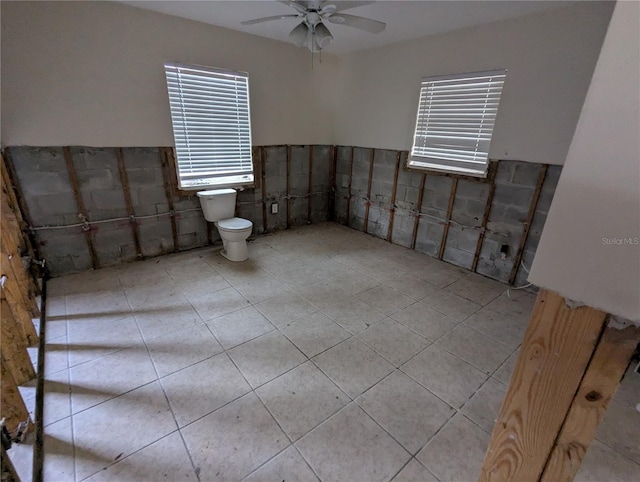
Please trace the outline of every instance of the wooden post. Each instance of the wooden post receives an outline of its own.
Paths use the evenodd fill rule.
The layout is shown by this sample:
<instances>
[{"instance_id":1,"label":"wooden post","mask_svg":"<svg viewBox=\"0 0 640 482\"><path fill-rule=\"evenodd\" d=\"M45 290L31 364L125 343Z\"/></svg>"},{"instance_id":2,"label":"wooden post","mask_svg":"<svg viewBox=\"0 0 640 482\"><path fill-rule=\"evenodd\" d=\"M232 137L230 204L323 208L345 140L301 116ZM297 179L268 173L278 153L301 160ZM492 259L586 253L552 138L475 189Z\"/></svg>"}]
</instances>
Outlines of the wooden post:
<instances>
[{"instance_id":1,"label":"wooden post","mask_svg":"<svg viewBox=\"0 0 640 482\"><path fill-rule=\"evenodd\" d=\"M476 271L479 260L480 253L485 235L486 229L490 214L496 187L495 184L495 178L497 171L497 162L490 162L487 179L490 184L489 191L486 202L483 217L481 223L481 230L477 242L471 269L474 273Z\"/></svg>"},{"instance_id":2,"label":"wooden post","mask_svg":"<svg viewBox=\"0 0 640 482\"><path fill-rule=\"evenodd\" d=\"M541 478L541 482L571 482L575 477L589 445L595 435L596 429L603 417L609 403L615 393L638 343L640 342L640 328L633 326L621 330L609 326L605 329L586 371L556 441Z\"/></svg>"},{"instance_id":3,"label":"wooden post","mask_svg":"<svg viewBox=\"0 0 640 482\"><path fill-rule=\"evenodd\" d=\"M137 257L141 259L143 257L139 235L137 222L135 219L135 213L133 205L128 180L128 178L125 167L123 154L121 148L116 148L116 155L118 164L118 168L128 215L130 219L130 223L136 251Z\"/></svg>"},{"instance_id":4,"label":"wooden post","mask_svg":"<svg viewBox=\"0 0 640 482\"><path fill-rule=\"evenodd\" d=\"M386 241L392 242L393 229L395 212L395 207L397 192L397 187L398 179L401 157L401 151L397 151L396 160L393 183L391 201L391 206L390 210L388 231Z\"/></svg>"},{"instance_id":5,"label":"wooden post","mask_svg":"<svg viewBox=\"0 0 640 482\"><path fill-rule=\"evenodd\" d=\"M368 226L369 214L371 202L370 197L371 197L372 181L374 164L375 156L375 148L371 148L370 163L369 167L368 180L367 194L366 199L366 205L364 223L364 232L368 234Z\"/></svg>"},{"instance_id":6,"label":"wooden post","mask_svg":"<svg viewBox=\"0 0 640 482\"><path fill-rule=\"evenodd\" d=\"M2 363L6 365L13 378L18 385L25 383L36 376L30 357L26 349L27 345L21 334L21 330L18 326L13 316L10 306L6 300L2 299L0 302L0 323L1 335L0 343L1 359Z\"/></svg>"},{"instance_id":7,"label":"wooden post","mask_svg":"<svg viewBox=\"0 0 640 482\"><path fill-rule=\"evenodd\" d=\"M548 164L544 164L541 168L532 200L531 200L527 217L524 223L524 228L514 262L510 273L509 284L513 284L514 283L523 254L525 245L527 238L539 199L548 168Z\"/></svg>"},{"instance_id":8,"label":"wooden post","mask_svg":"<svg viewBox=\"0 0 640 482\"><path fill-rule=\"evenodd\" d=\"M312 220L312 211L313 189L313 162L314 158L313 149L313 145L309 145L309 146L308 181L308 224L311 224Z\"/></svg>"},{"instance_id":9,"label":"wooden post","mask_svg":"<svg viewBox=\"0 0 640 482\"><path fill-rule=\"evenodd\" d=\"M335 211L335 196L337 188L336 178L337 160L337 154L338 150L337 146L333 145L332 144L330 152L330 165L329 188L329 192L328 201L329 199L328 214L329 220L334 221L336 220Z\"/></svg>"},{"instance_id":10,"label":"wooden post","mask_svg":"<svg viewBox=\"0 0 640 482\"><path fill-rule=\"evenodd\" d=\"M438 259L442 260L444 254L448 232L452 215L454 204L457 187L458 178L453 177L452 183L446 218L447 222L444 226L441 242L438 254Z\"/></svg>"},{"instance_id":11,"label":"wooden post","mask_svg":"<svg viewBox=\"0 0 640 482\"><path fill-rule=\"evenodd\" d=\"M348 186L347 202L346 211L346 225L349 226L350 224L350 219L351 197L351 193L353 173L354 151L354 146L351 146L350 151L349 171Z\"/></svg>"},{"instance_id":12,"label":"wooden post","mask_svg":"<svg viewBox=\"0 0 640 482\"><path fill-rule=\"evenodd\" d=\"M426 173L422 173L421 178L418 196L417 207L415 214L411 245L409 249L415 249L416 244L420 218L421 210L423 199L426 180Z\"/></svg>"},{"instance_id":13,"label":"wooden post","mask_svg":"<svg viewBox=\"0 0 640 482\"><path fill-rule=\"evenodd\" d=\"M288 230L291 226L291 197L290 199L291 191L291 182L290 178L291 164L291 146L287 144L286 149L286 226Z\"/></svg>"},{"instance_id":14,"label":"wooden post","mask_svg":"<svg viewBox=\"0 0 640 482\"><path fill-rule=\"evenodd\" d=\"M611 334L603 335L607 314L587 306L570 308L558 294L542 289L538 295L511 380L492 434L479 480L483 482L514 481L523 482L538 481L544 472L548 460L552 460L554 466L566 464L556 461L566 457L566 442L574 435L572 409L577 393L583 403L579 388L583 385L588 392L587 403L598 402L594 409L601 410L601 399L589 393L594 390L604 398L610 397L612 391L604 387L619 383L620 362L607 376L615 379L598 386L605 394L593 389L589 381L584 385L584 379L590 363L595 358L594 373L603 373L599 344L611 344ZM595 430L596 417L591 417L590 428L582 434ZM552 457L552 451L559 442L558 455ZM581 441L585 449L588 442L582 436ZM612 348L604 346L605 353L611 353ZM563 425L567 426L566 435L562 436ZM627 355L621 354L621 359Z\"/></svg>"},{"instance_id":15,"label":"wooden post","mask_svg":"<svg viewBox=\"0 0 640 482\"><path fill-rule=\"evenodd\" d=\"M171 159L172 153L171 148L166 148L164 149L160 149L160 158L162 170L164 187L170 214L170 218L174 248L174 252L179 252L179 242L177 224L175 216L174 197L173 192L171 171L174 163Z\"/></svg>"},{"instance_id":16,"label":"wooden post","mask_svg":"<svg viewBox=\"0 0 640 482\"><path fill-rule=\"evenodd\" d=\"M33 233L28 229L32 224L32 220L19 183L17 175L11 159L10 149L5 149L6 164L4 157L0 156L2 160L2 178L13 206L13 210L18 217L20 227L27 242L27 248L29 256L34 260L38 258L36 250L37 244Z\"/></svg>"},{"instance_id":17,"label":"wooden post","mask_svg":"<svg viewBox=\"0 0 640 482\"><path fill-rule=\"evenodd\" d=\"M63 147L63 152L70 182L81 219L83 222L88 221L86 214L87 212L83 201L77 176L71 153L69 147ZM85 229L83 228L92 263L93 269L98 269L100 265L97 253L92 239L91 229Z\"/></svg>"},{"instance_id":18,"label":"wooden post","mask_svg":"<svg viewBox=\"0 0 640 482\"><path fill-rule=\"evenodd\" d=\"M267 219L266 186L266 163L267 157L264 146L261 146L260 150L261 162L261 175L262 197L262 204L263 226L263 233L267 233L267 226L268 224Z\"/></svg>"},{"instance_id":19,"label":"wooden post","mask_svg":"<svg viewBox=\"0 0 640 482\"><path fill-rule=\"evenodd\" d=\"M13 316L20 329L22 338L28 346L33 346L38 343L39 338L33 324L31 316L26 306L20 293L20 288L13 277L10 277L5 274L6 278L1 289L1 298L6 301Z\"/></svg>"}]
</instances>

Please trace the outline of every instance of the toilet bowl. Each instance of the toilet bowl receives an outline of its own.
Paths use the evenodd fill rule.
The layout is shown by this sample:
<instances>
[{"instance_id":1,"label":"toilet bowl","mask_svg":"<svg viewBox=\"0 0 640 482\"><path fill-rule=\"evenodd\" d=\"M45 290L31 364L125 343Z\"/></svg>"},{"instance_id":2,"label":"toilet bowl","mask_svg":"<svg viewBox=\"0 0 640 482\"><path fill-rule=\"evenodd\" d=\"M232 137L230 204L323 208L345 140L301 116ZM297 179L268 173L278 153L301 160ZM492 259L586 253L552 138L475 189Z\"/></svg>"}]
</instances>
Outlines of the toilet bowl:
<instances>
[{"instance_id":1,"label":"toilet bowl","mask_svg":"<svg viewBox=\"0 0 640 482\"><path fill-rule=\"evenodd\" d=\"M231 261L243 261L248 259L248 249L246 240L251 234L253 225L251 221L241 218L233 217L235 218L225 219L215 223L223 243L223 249L221 254Z\"/></svg>"},{"instance_id":2,"label":"toilet bowl","mask_svg":"<svg viewBox=\"0 0 640 482\"><path fill-rule=\"evenodd\" d=\"M232 189L220 189L216 190L201 191L196 194L200 200L204 216L207 221L213 222L217 229L223 242L223 249L221 254L231 261L245 261L248 257L248 251L246 239L249 237L252 231L252 222L246 219L234 217L236 196L236 191Z\"/></svg>"}]
</instances>

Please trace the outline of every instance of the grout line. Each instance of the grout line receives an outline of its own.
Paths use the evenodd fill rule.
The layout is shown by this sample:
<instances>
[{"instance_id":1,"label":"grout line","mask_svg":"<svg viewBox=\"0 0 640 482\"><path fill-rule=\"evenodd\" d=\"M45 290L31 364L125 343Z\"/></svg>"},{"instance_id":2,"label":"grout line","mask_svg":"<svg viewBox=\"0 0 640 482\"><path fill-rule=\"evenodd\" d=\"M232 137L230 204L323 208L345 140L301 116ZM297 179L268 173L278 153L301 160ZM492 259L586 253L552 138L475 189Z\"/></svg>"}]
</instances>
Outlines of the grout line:
<instances>
[{"instance_id":1,"label":"grout line","mask_svg":"<svg viewBox=\"0 0 640 482\"><path fill-rule=\"evenodd\" d=\"M341 392L345 394L347 400L349 400L347 404L334 413L329 416L294 442L293 442L264 463L254 470L254 472L280 454L285 450L292 446L305 460L310 467L310 464L306 460L295 444L304 437L316 429L349 405L352 402L362 410L367 412L354 400L366 393L387 378L397 372L401 373L413 380L448 406L452 406L449 403L443 400L426 387L425 387L401 370L401 367L418 356L434 344L444 336L463 324L466 324L467 321L473 314L465 318L461 321L457 321L457 324L450 330L434 341L418 334L420 337L425 339L429 344L423 349L404 363L397 367L392 363L393 371L387 375L356 397L352 398L343 391L316 363L314 359L321 354L339 345L355 338L358 341L369 347L372 350L379 356L384 359L384 357L360 338L367 330L352 333L340 325L341 324L323 311L327 309L326 305L324 308L319 309L313 313L322 313L348 332L348 337L323 351L317 354L312 358L307 357L296 345L295 343L291 342L296 349L302 353L306 360L289 369L268 381L254 388L248 381L242 372L229 355L228 352L229 351L252 341L253 341L262 336L276 332L283 336L288 340L290 340L284 332L284 331L310 315L306 314L295 318L291 325L280 327L271 322L271 321L268 317L261 313L267 321L273 325L274 329L267 333L263 333L253 338L233 347L228 350L220 343L223 352L211 356L187 366L183 367L179 370L160 377L155 363L152 356L146 339L143 334L134 309L132 309L131 315L128 315L120 319L125 319L129 316L133 316L135 322L137 326L148 355L156 373L156 380L154 380L111 398L77 413L81 413L86 410L97 407L103 403L142 387L158 381L166 400L166 402L174 418L174 421L179 428L176 430L179 432L188 455L195 471L195 464L191 458L191 454L187 446L181 431L184 428L228 405L245 396L252 392L256 395L267 411L275 421L285 435L291 441L287 433L282 428L271 411L269 409L264 402L258 395L256 391L263 386L277 379L298 368L309 361L333 383ZM180 428L178 425L173 408L169 402L168 398L161 380L168 376L179 372L192 366L205 361L219 355L225 353L227 357L245 380L250 388L250 392L247 392L240 396L232 400L201 417ZM457 408L453 407L452 415L447 420L424 445L428 444L449 422L455 415L457 413L459 413L485 432L487 431L463 413L462 410L466 405L470 399L474 397L485 385L489 380L493 378L496 372L502 368L517 349L517 346L513 351L494 371L489 374L478 388L468 397L466 401ZM250 306L261 312L257 307L260 303L271 300L276 297L271 297L264 300L261 299L255 303L249 302L248 304L229 313L212 318L205 321L200 314L195 308L194 304L180 291L181 296L186 300L188 304L195 312L200 321L200 323L207 327L208 330L217 342L219 341L209 324L218 319L241 310ZM203 258L204 263L205 263L226 281L235 292L245 299L247 298L235 288L236 284L243 282L245 280L236 281L232 283L226 278L224 273L217 270L216 265L212 265L209 258ZM357 299L370 306L372 306L358 297L361 293L382 285L389 286L377 279L367 272L363 270L363 275L370 277L372 281L378 282L375 286L349 295L348 299ZM401 310L398 310L390 316L385 315L385 317L372 324L370 329L386 320L391 319L405 326L402 322L393 318L393 316ZM132 307L126 292L128 290L135 289L135 287L124 288L120 279L118 276L118 281L130 307ZM265 269L256 264L255 266L266 273L272 278L280 282L282 282L279 277L273 274L267 269ZM277 249L271 245L270 247L278 252L287 253L286 247L284 248L276 243ZM420 302L425 301L426 297L419 300L412 297L408 297L413 299L414 302L401 309L405 309ZM304 300L312 306L316 307L317 306L294 289L290 290L305 299ZM502 293L495 297L492 301L480 307L475 313L486 308L488 304L502 295ZM69 323L66 319L66 328L67 344L68 346L69 334ZM132 345L103 356L107 356L138 345ZM352 267L338 259L338 263L352 270ZM67 301L66 288L65 291L65 318L67 315ZM193 326L185 328L172 333L177 333L193 329ZM410 458L408 463L425 447L423 446ZM400 274L412 275L412 270L405 270ZM374 418L367 414L367 416L371 419L386 432ZM75 449L75 441L74 443L74 472L75 470L76 456ZM311 285L318 283L327 283L325 279L309 284ZM371 236L371 239L376 241L372 245L373 247L378 242L378 238ZM301 242L310 242L310 238L306 237L301 240ZM165 266L164 270L171 279L173 279ZM69 350L67 350L67 366L69 363ZM433 292L443 291L445 287L440 288L436 287L437 291ZM389 244L383 240L380 239L379 244ZM452 353L452 355L466 363L468 363L456 355ZM345 244L341 241L337 246L344 246ZM449 286L458 280L454 280L446 286ZM172 432L157 440L159 440L175 432ZM142 449L140 449L124 458L126 458ZM275 234L273 239L280 239ZM406 327L413 332L416 332L408 326ZM494 380L498 383L502 384L502 382L495 379ZM486 375L485 371L478 369L485 375ZM73 414L70 416L73 421L73 416L77 414ZM450 353L449 351L440 346L441 348ZM395 439L390 433L389 435L395 440ZM68 367L67 370L69 370L73 367ZM148 445L158 442L155 441ZM440 311L435 308L431 307L435 310ZM300 231L304 232L304 228ZM376 307L372 307L378 311ZM311 470L315 472L311 466ZM424 280L425 282L429 283L428 281ZM85 362L81 364L88 363L89 362ZM72 437L73 435L73 428L72 430ZM405 447L401 444L400 444L403 448ZM469 365L473 366L470 362ZM403 466L400 471L405 467ZM471 328L475 330L472 326Z\"/></svg>"},{"instance_id":2,"label":"grout line","mask_svg":"<svg viewBox=\"0 0 640 482\"><path fill-rule=\"evenodd\" d=\"M157 383L164 396L165 401L175 424L176 428L179 433L192 467L193 471L196 476L197 481L200 481L200 476L191 454L180 430L180 426L177 420L174 409L170 402L169 398L163 385L157 367L147 343L137 318L134 313L134 320L138 329L144 348L146 349L147 355L151 363L156 374L156 380L150 383L158 382ZM133 312L133 307L128 297L125 292L125 296ZM164 269L165 272L169 273Z\"/></svg>"}]
</instances>

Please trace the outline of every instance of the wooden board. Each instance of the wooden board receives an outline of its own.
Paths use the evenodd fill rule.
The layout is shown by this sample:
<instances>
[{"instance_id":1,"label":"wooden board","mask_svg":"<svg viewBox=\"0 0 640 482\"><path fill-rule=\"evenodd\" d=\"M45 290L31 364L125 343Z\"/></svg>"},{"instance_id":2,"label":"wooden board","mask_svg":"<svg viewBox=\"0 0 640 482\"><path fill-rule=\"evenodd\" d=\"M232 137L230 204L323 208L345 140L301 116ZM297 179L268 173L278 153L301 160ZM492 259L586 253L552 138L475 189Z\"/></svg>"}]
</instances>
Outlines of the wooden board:
<instances>
[{"instance_id":1,"label":"wooden board","mask_svg":"<svg viewBox=\"0 0 640 482\"><path fill-rule=\"evenodd\" d=\"M451 219L454 205L458 182L458 178L454 177L452 182L450 194L447 211L447 221L444 227L440 245L438 255L438 259L442 260L444 253Z\"/></svg>"},{"instance_id":2,"label":"wooden board","mask_svg":"<svg viewBox=\"0 0 640 482\"><path fill-rule=\"evenodd\" d=\"M163 183L169 209L171 214L170 219L172 234L172 238L175 252L179 252L179 244L178 231L175 213L174 198L174 193L172 173L174 178L176 176L174 166L174 160L172 150L171 148L160 149L160 158L162 169L163 179ZM175 181L177 187L177 178Z\"/></svg>"},{"instance_id":3,"label":"wooden board","mask_svg":"<svg viewBox=\"0 0 640 482\"><path fill-rule=\"evenodd\" d=\"M5 424L9 432L13 432L17 429L19 424L30 419L29 414L20 393L16 383L8 369L4 364L0 364L0 417L5 418Z\"/></svg>"},{"instance_id":4,"label":"wooden board","mask_svg":"<svg viewBox=\"0 0 640 482\"><path fill-rule=\"evenodd\" d=\"M11 374L17 384L21 385L34 378L36 374L27 351L27 344L21 335L21 331L14 318L8 303L4 298L0 302L0 340L1 362L6 365L7 369Z\"/></svg>"},{"instance_id":5,"label":"wooden board","mask_svg":"<svg viewBox=\"0 0 640 482\"><path fill-rule=\"evenodd\" d=\"M589 445L594 436L609 403L616 391L637 345L640 341L640 327L630 326L623 330L610 327L606 328L586 371L550 456L541 479L542 482L572 482L580 466Z\"/></svg>"},{"instance_id":6,"label":"wooden board","mask_svg":"<svg viewBox=\"0 0 640 482\"><path fill-rule=\"evenodd\" d=\"M483 482L509 481L528 482L538 481L542 473L604 327L607 314L589 307L569 308L562 297L552 292L542 289L538 295L515 368L493 432L479 480Z\"/></svg>"}]
</instances>

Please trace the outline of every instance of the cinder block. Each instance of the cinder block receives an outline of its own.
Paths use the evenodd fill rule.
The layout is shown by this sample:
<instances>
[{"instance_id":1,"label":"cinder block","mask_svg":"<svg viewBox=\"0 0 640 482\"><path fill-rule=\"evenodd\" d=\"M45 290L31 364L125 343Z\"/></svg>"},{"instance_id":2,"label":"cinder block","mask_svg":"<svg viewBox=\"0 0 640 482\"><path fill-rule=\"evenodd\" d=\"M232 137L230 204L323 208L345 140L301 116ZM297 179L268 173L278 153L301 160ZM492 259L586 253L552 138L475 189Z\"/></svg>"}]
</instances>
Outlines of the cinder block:
<instances>
[{"instance_id":1,"label":"cinder block","mask_svg":"<svg viewBox=\"0 0 640 482\"><path fill-rule=\"evenodd\" d=\"M162 217L142 219L138 225L143 255L147 257L155 256L169 252L174 251L172 230L169 216Z\"/></svg>"},{"instance_id":2,"label":"cinder block","mask_svg":"<svg viewBox=\"0 0 640 482\"><path fill-rule=\"evenodd\" d=\"M99 210L118 209L126 216L126 204L123 191L121 190L96 190L88 193L88 198L85 202L87 206L91 206L95 209Z\"/></svg>"},{"instance_id":3,"label":"cinder block","mask_svg":"<svg viewBox=\"0 0 640 482\"><path fill-rule=\"evenodd\" d=\"M164 182L162 172L160 168L133 168L127 167L126 170L129 184L131 188L146 186L163 186Z\"/></svg>"},{"instance_id":4,"label":"cinder block","mask_svg":"<svg viewBox=\"0 0 640 482\"><path fill-rule=\"evenodd\" d=\"M129 262L136 259L135 250L132 257L127 258L127 254L131 254L129 250L125 250L123 246L133 245L133 238L131 226L127 223L106 223L94 226L93 238L95 246L101 266L110 266L124 262Z\"/></svg>"},{"instance_id":5,"label":"cinder block","mask_svg":"<svg viewBox=\"0 0 640 482\"><path fill-rule=\"evenodd\" d=\"M330 146L322 145L317 145L313 147L314 156L313 161L313 184L316 186L326 186L328 189L330 182L330 166L332 162Z\"/></svg>"},{"instance_id":6,"label":"cinder block","mask_svg":"<svg viewBox=\"0 0 640 482\"><path fill-rule=\"evenodd\" d=\"M541 164L522 162L518 162L514 168L512 180L514 184L532 187L534 188L537 184L538 178L542 168Z\"/></svg>"},{"instance_id":7,"label":"cinder block","mask_svg":"<svg viewBox=\"0 0 640 482\"><path fill-rule=\"evenodd\" d=\"M49 271L52 276L60 276L71 273L92 269L92 264L84 233L78 228L69 228L71 229L44 231L38 231L36 235L37 241L42 254L46 260Z\"/></svg>"},{"instance_id":8,"label":"cinder block","mask_svg":"<svg viewBox=\"0 0 640 482\"><path fill-rule=\"evenodd\" d=\"M160 149L157 147L126 147L122 149L124 164L128 171L129 168L150 169L161 169L162 163L161 165Z\"/></svg>"},{"instance_id":9,"label":"cinder block","mask_svg":"<svg viewBox=\"0 0 640 482\"><path fill-rule=\"evenodd\" d=\"M502 184L500 185L496 185L493 202L508 205L523 206L527 211L533 197L534 191L532 188L513 185Z\"/></svg>"},{"instance_id":10,"label":"cinder block","mask_svg":"<svg viewBox=\"0 0 640 482\"><path fill-rule=\"evenodd\" d=\"M177 211L192 209L200 209L201 205L198 197L194 194L193 196L186 197L182 197L175 201L174 202L174 209Z\"/></svg>"},{"instance_id":11,"label":"cinder block","mask_svg":"<svg viewBox=\"0 0 640 482\"><path fill-rule=\"evenodd\" d=\"M443 261L445 261L456 266L466 269L471 269L473 262L474 254L466 251L451 247L447 246L443 254Z\"/></svg>"},{"instance_id":12,"label":"cinder block","mask_svg":"<svg viewBox=\"0 0 640 482\"><path fill-rule=\"evenodd\" d=\"M400 245L408 248L411 246L413 233L414 219L413 217L396 210L394 218L394 221L392 237L392 243Z\"/></svg>"},{"instance_id":13,"label":"cinder block","mask_svg":"<svg viewBox=\"0 0 640 482\"><path fill-rule=\"evenodd\" d=\"M445 217L448 209L449 200L449 196L443 194L428 190L426 190L423 196L422 211L439 217Z\"/></svg>"},{"instance_id":14,"label":"cinder block","mask_svg":"<svg viewBox=\"0 0 640 482\"><path fill-rule=\"evenodd\" d=\"M480 233L479 230L466 228L455 225L451 225L449 228L446 241L446 249L452 248L474 254L477 245L477 241Z\"/></svg>"},{"instance_id":15,"label":"cinder block","mask_svg":"<svg viewBox=\"0 0 640 482\"><path fill-rule=\"evenodd\" d=\"M140 187L132 190L132 199L135 197L136 200L134 204L137 205L154 205L160 203L166 203L167 199L164 188L161 186L152 186L148 187Z\"/></svg>"},{"instance_id":16,"label":"cinder block","mask_svg":"<svg viewBox=\"0 0 640 482\"><path fill-rule=\"evenodd\" d=\"M414 204L414 205L418 203L419 197L419 193L420 195L419 189L412 187L409 187L405 188L404 200L408 203ZM398 192L397 198L401 198L400 197Z\"/></svg>"},{"instance_id":17,"label":"cinder block","mask_svg":"<svg viewBox=\"0 0 640 482\"><path fill-rule=\"evenodd\" d=\"M372 204L369 210L369 214L367 230L368 233L380 238L385 239L387 238L390 214L388 210L378 205Z\"/></svg>"},{"instance_id":18,"label":"cinder block","mask_svg":"<svg viewBox=\"0 0 640 482\"><path fill-rule=\"evenodd\" d=\"M503 160L498 162L495 180L495 184L508 184L512 182L513 174L517 163L518 162L514 161Z\"/></svg>"},{"instance_id":19,"label":"cinder block","mask_svg":"<svg viewBox=\"0 0 640 482\"><path fill-rule=\"evenodd\" d=\"M73 219L73 223L78 223L78 207L72 192L38 195L26 199L32 221L36 226L49 225L64 225L68 216Z\"/></svg>"},{"instance_id":20,"label":"cinder block","mask_svg":"<svg viewBox=\"0 0 640 482\"><path fill-rule=\"evenodd\" d=\"M419 188L421 181L422 174L420 172L407 170L402 166L404 166L403 162L404 156L402 156L400 169L398 175L398 184L401 185Z\"/></svg>"},{"instance_id":21,"label":"cinder block","mask_svg":"<svg viewBox=\"0 0 640 482\"><path fill-rule=\"evenodd\" d=\"M486 200L490 189L488 184L480 182L462 179L458 181L456 191L456 200L461 199Z\"/></svg>"},{"instance_id":22,"label":"cinder block","mask_svg":"<svg viewBox=\"0 0 640 482\"><path fill-rule=\"evenodd\" d=\"M51 172L29 171L23 171L18 174L19 181L26 200L28 205L30 196L36 196L49 194L74 193L68 179L66 170L56 173Z\"/></svg>"},{"instance_id":23,"label":"cinder block","mask_svg":"<svg viewBox=\"0 0 640 482\"><path fill-rule=\"evenodd\" d=\"M118 172L118 166L115 148L78 147L71 147L70 150L76 171L99 169L105 169Z\"/></svg>"},{"instance_id":24,"label":"cinder block","mask_svg":"<svg viewBox=\"0 0 640 482\"><path fill-rule=\"evenodd\" d=\"M528 213L528 207L521 206L510 204L506 205L495 201L492 205L489 217L489 222L497 222L514 225L522 225L526 220Z\"/></svg>"},{"instance_id":25,"label":"cinder block","mask_svg":"<svg viewBox=\"0 0 640 482\"><path fill-rule=\"evenodd\" d=\"M7 147L24 192L26 187L24 184L21 174L35 172L33 171L54 173L61 172L66 174L67 170L62 147L42 147L20 146Z\"/></svg>"},{"instance_id":26,"label":"cinder block","mask_svg":"<svg viewBox=\"0 0 640 482\"><path fill-rule=\"evenodd\" d=\"M427 175L425 183L425 190L427 190L441 194L446 195L448 200L448 198L451 192L452 184L452 178L444 176L436 175Z\"/></svg>"},{"instance_id":27,"label":"cinder block","mask_svg":"<svg viewBox=\"0 0 640 482\"><path fill-rule=\"evenodd\" d=\"M105 169L86 169L84 170L77 170L77 176L80 189L84 195L96 190L112 190L117 187L121 188L120 179L116 180L112 171ZM115 174L117 177L117 172Z\"/></svg>"},{"instance_id":28,"label":"cinder block","mask_svg":"<svg viewBox=\"0 0 640 482\"><path fill-rule=\"evenodd\" d=\"M418 227L415 250L431 256L437 257L444 227L443 225L430 222L425 219L421 219Z\"/></svg>"}]
</instances>

